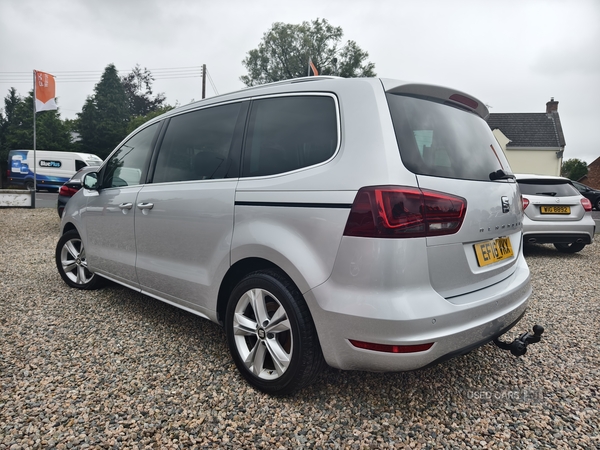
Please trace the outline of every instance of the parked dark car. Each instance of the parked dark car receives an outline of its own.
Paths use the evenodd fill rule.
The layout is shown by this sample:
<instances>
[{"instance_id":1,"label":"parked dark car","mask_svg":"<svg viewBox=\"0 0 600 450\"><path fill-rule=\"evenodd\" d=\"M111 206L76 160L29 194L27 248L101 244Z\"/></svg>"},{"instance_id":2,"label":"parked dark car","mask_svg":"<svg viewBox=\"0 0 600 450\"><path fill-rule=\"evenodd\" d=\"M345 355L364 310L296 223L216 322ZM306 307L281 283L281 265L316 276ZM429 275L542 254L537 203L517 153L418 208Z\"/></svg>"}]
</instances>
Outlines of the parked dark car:
<instances>
[{"instance_id":1,"label":"parked dark car","mask_svg":"<svg viewBox=\"0 0 600 450\"><path fill-rule=\"evenodd\" d=\"M65 183L60 187L57 203L57 210L59 217L63 218L62 217L65 206L69 200L82 186L82 180L84 176L88 173L97 171L99 168L99 166L87 166L82 168L77 172Z\"/></svg>"},{"instance_id":2,"label":"parked dark car","mask_svg":"<svg viewBox=\"0 0 600 450\"><path fill-rule=\"evenodd\" d=\"M592 204L593 208L600 211L600 190L598 190L581 183L573 181L572 183L579 191L583 196L589 199Z\"/></svg>"}]
</instances>

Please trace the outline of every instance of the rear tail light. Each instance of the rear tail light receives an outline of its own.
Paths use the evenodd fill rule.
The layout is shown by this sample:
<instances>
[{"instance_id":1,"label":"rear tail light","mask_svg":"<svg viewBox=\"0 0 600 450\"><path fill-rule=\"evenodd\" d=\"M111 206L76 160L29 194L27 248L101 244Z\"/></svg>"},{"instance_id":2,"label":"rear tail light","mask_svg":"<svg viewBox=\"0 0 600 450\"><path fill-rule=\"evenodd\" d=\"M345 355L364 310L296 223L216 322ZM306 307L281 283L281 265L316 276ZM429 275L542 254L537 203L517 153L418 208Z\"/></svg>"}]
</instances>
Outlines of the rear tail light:
<instances>
[{"instance_id":1,"label":"rear tail light","mask_svg":"<svg viewBox=\"0 0 600 450\"><path fill-rule=\"evenodd\" d=\"M529 204L530 203L528 198L524 197L522 197L522 204L523 210L525 210Z\"/></svg>"},{"instance_id":2,"label":"rear tail light","mask_svg":"<svg viewBox=\"0 0 600 450\"><path fill-rule=\"evenodd\" d=\"M79 190L68 186L64 186L63 184L59 190L59 195L71 197L72 196L79 191Z\"/></svg>"},{"instance_id":3,"label":"rear tail light","mask_svg":"<svg viewBox=\"0 0 600 450\"><path fill-rule=\"evenodd\" d=\"M592 211L592 205L591 201L587 198L581 198L581 203L584 208L585 211Z\"/></svg>"},{"instance_id":4,"label":"rear tail light","mask_svg":"<svg viewBox=\"0 0 600 450\"><path fill-rule=\"evenodd\" d=\"M428 350L432 347L434 343L430 343L413 345L392 345L382 344L363 342L362 341L350 340L350 342L353 346L358 348L380 352L391 353L410 353L423 352Z\"/></svg>"},{"instance_id":5,"label":"rear tail light","mask_svg":"<svg viewBox=\"0 0 600 450\"><path fill-rule=\"evenodd\" d=\"M344 233L347 236L383 238L408 238L446 235L455 233L460 229L466 213L466 200L461 197L435 191L410 187L386 186L363 187L359 190L353 203Z\"/></svg>"}]
</instances>

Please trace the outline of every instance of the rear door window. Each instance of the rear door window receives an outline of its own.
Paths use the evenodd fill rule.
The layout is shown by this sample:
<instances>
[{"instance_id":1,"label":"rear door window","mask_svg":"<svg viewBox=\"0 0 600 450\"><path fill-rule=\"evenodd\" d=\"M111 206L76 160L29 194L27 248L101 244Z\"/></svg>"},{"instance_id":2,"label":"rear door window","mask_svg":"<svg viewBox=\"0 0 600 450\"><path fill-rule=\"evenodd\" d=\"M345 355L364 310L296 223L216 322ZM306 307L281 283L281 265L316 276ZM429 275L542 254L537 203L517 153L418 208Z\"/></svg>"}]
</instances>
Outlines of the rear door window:
<instances>
[{"instance_id":1,"label":"rear door window","mask_svg":"<svg viewBox=\"0 0 600 450\"><path fill-rule=\"evenodd\" d=\"M474 113L433 100L393 94L387 94L388 103L390 108L397 140L402 160L405 166L415 174L472 180L490 181L490 173L502 170L507 174L512 173L504 154L486 122Z\"/></svg>"},{"instance_id":2,"label":"rear door window","mask_svg":"<svg viewBox=\"0 0 600 450\"><path fill-rule=\"evenodd\" d=\"M283 173L324 162L333 156L338 146L338 128L337 109L335 101L330 95L288 96L255 100L252 105L247 136L244 148L244 158L242 175L246 177L262 176Z\"/></svg>"},{"instance_id":3,"label":"rear door window","mask_svg":"<svg viewBox=\"0 0 600 450\"><path fill-rule=\"evenodd\" d=\"M232 163L230 152L234 138L234 133L241 107L241 103L234 103L190 112L171 118L159 151L153 178L153 183L185 181L225 178Z\"/></svg>"}]
</instances>

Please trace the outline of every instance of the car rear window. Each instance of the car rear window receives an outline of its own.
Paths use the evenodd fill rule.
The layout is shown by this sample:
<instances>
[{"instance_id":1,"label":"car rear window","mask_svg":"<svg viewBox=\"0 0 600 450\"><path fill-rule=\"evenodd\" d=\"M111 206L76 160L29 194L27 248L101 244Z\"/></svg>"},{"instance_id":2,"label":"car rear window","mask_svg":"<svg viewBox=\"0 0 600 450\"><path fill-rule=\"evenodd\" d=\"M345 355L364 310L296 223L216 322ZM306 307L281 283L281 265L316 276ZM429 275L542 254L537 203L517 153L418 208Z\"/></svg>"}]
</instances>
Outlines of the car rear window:
<instances>
[{"instance_id":1,"label":"car rear window","mask_svg":"<svg viewBox=\"0 0 600 450\"><path fill-rule=\"evenodd\" d=\"M580 195L577 189L569 183L561 180L537 180L517 180L522 194L527 195L541 195L561 197Z\"/></svg>"},{"instance_id":2,"label":"car rear window","mask_svg":"<svg viewBox=\"0 0 600 450\"><path fill-rule=\"evenodd\" d=\"M511 174L508 162L486 122L474 113L434 100L395 94L386 94L403 163L411 171L416 174L473 180L490 181L490 174L502 169L507 174Z\"/></svg>"}]
</instances>

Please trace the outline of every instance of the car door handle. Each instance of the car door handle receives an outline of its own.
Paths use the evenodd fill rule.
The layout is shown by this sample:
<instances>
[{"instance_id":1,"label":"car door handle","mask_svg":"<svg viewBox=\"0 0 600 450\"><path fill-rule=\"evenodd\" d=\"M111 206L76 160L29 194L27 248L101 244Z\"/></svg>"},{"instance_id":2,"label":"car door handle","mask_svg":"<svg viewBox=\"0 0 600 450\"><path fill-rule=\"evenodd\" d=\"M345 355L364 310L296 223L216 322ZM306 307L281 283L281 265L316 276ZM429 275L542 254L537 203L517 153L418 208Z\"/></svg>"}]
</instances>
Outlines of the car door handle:
<instances>
[{"instance_id":1,"label":"car door handle","mask_svg":"<svg viewBox=\"0 0 600 450\"><path fill-rule=\"evenodd\" d=\"M138 203L137 206L139 209L144 210L148 210L153 208L154 204L152 203Z\"/></svg>"},{"instance_id":2,"label":"car door handle","mask_svg":"<svg viewBox=\"0 0 600 450\"><path fill-rule=\"evenodd\" d=\"M119 206L120 209L123 210L127 209L128 210L132 208L133 204L134 203L127 202L129 203L121 203Z\"/></svg>"}]
</instances>

